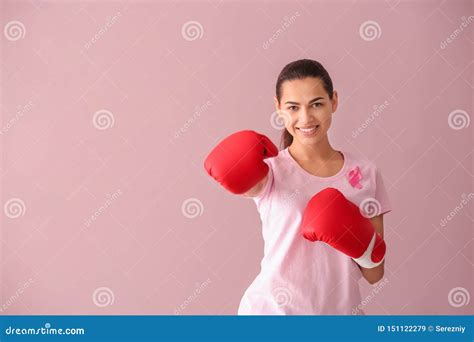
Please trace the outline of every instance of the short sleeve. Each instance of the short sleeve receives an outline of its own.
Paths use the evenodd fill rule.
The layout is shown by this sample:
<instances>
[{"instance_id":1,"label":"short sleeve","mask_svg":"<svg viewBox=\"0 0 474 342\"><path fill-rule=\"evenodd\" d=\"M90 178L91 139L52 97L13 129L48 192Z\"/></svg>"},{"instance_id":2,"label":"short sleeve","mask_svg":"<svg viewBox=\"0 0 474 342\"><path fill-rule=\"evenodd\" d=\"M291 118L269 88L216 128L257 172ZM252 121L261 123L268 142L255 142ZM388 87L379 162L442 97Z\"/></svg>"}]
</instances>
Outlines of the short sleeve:
<instances>
[{"instance_id":1,"label":"short sleeve","mask_svg":"<svg viewBox=\"0 0 474 342\"><path fill-rule=\"evenodd\" d=\"M264 162L266 162L269 167L268 177L266 183L264 187L258 196L252 197L254 201L258 204L261 200L267 196L268 196L269 192L270 192L274 182L274 173L272 167L272 163L268 160L264 160Z\"/></svg>"},{"instance_id":2,"label":"short sleeve","mask_svg":"<svg viewBox=\"0 0 474 342\"><path fill-rule=\"evenodd\" d=\"M376 181L375 198L380 204L380 214L384 214L389 212L392 211L392 208L390 200L383 179L383 177L379 168L376 168Z\"/></svg>"}]
</instances>

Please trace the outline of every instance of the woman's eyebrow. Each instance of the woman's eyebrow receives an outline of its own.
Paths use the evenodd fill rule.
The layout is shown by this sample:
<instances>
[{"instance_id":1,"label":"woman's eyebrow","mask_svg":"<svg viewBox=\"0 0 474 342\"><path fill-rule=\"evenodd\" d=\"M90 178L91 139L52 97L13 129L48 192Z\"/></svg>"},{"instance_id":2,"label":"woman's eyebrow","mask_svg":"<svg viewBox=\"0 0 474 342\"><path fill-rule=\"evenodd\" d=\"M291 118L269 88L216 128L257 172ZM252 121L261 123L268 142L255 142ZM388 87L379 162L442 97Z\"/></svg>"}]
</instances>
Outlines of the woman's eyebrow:
<instances>
[{"instance_id":1,"label":"woman's eyebrow","mask_svg":"<svg viewBox=\"0 0 474 342\"><path fill-rule=\"evenodd\" d=\"M314 102L321 99L324 99L324 97L317 97L315 98L310 101L309 100L309 104L313 103ZM287 104L292 104L299 105L299 103L297 102L292 101L288 101L284 103Z\"/></svg>"}]
</instances>

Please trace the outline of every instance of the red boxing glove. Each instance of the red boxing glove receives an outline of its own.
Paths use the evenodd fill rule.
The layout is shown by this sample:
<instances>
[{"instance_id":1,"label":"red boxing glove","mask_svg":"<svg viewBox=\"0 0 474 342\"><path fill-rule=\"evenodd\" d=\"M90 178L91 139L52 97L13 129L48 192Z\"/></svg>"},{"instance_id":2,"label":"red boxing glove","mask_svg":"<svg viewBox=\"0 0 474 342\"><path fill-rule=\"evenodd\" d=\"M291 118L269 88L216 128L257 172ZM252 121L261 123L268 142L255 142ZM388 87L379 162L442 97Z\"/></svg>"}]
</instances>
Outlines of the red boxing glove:
<instances>
[{"instance_id":1,"label":"red boxing glove","mask_svg":"<svg viewBox=\"0 0 474 342\"><path fill-rule=\"evenodd\" d=\"M303 215L301 227L303 236L310 241L322 241L349 256L357 263L364 268L372 268L377 266L382 263L386 250L385 242L375 230L370 220L362 216L357 206L345 198L343 194L338 190L333 188L327 188L314 195L308 203Z\"/></svg>"},{"instance_id":2,"label":"red boxing glove","mask_svg":"<svg viewBox=\"0 0 474 342\"><path fill-rule=\"evenodd\" d=\"M231 192L235 194L242 194L248 191L267 175L269 168L267 164L263 161L266 158L278 155L278 149L267 137L254 131L248 130L244 130L233 134L223 140L210 152L205 161L204 166L208 173L224 187Z\"/></svg>"}]
</instances>

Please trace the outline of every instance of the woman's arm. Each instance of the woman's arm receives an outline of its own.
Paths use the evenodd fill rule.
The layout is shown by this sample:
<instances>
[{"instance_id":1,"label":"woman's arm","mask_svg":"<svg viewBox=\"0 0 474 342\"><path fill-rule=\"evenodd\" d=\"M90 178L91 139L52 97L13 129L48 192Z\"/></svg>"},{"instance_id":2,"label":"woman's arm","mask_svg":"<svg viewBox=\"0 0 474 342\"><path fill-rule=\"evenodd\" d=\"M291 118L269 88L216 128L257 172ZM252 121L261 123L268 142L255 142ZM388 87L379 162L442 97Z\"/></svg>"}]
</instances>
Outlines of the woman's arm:
<instances>
[{"instance_id":1,"label":"woman's arm","mask_svg":"<svg viewBox=\"0 0 474 342\"><path fill-rule=\"evenodd\" d=\"M378 266L370 269L359 266L364 277L370 284L374 284L382 279L384 275L384 261ZM381 236L383 239L383 214L374 217L370 219L375 229Z\"/></svg>"},{"instance_id":2,"label":"woman's arm","mask_svg":"<svg viewBox=\"0 0 474 342\"><path fill-rule=\"evenodd\" d=\"M247 192L242 195L245 197L255 197L259 195L263 190L265 186L268 179L268 174L252 188Z\"/></svg>"}]
</instances>

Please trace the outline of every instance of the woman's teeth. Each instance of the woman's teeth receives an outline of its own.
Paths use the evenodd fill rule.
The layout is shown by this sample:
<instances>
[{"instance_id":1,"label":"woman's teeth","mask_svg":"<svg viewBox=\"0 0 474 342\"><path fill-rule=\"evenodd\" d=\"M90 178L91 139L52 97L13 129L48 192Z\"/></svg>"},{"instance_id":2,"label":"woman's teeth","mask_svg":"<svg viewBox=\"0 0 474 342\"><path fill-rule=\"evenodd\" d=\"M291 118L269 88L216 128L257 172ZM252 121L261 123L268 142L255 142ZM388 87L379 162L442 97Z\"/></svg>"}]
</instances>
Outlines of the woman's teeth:
<instances>
[{"instance_id":1,"label":"woman's teeth","mask_svg":"<svg viewBox=\"0 0 474 342\"><path fill-rule=\"evenodd\" d=\"M316 126L315 126L307 128L297 128L300 132L306 135L310 135L316 131L316 129L320 126L318 125Z\"/></svg>"},{"instance_id":2,"label":"woman's teeth","mask_svg":"<svg viewBox=\"0 0 474 342\"><path fill-rule=\"evenodd\" d=\"M301 131L306 132L310 132L316 129L316 126L315 126L311 128L299 128Z\"/></svg>"}]
</instances>

